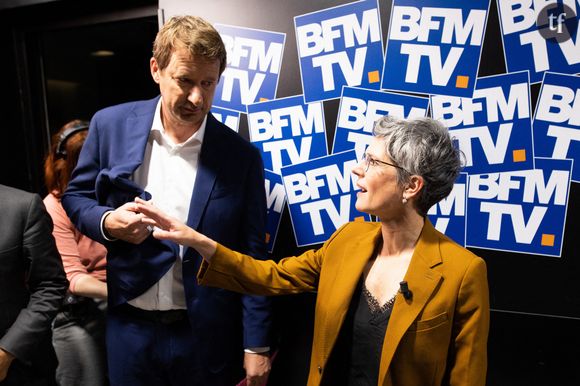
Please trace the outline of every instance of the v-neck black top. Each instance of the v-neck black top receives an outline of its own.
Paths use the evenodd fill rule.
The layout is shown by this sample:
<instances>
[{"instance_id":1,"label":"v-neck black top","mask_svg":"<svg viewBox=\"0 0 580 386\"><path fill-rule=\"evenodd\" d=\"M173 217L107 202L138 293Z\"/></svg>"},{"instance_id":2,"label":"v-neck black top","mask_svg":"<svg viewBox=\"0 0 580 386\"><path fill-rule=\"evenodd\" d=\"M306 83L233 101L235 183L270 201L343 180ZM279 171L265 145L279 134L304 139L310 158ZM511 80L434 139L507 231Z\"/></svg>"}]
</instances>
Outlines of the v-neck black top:
<instances>
[{"instance_id":1,"label":"v-neck black top","mask_svg":"<svg viewBox=\"0 0 580 386\"><path fill-rule=\"evenodd\" d=\"M382 348L386 330L394 302L395 296L383 305L379 305L364 285L364 278L361 277L351 300L348 311L330 358L322 380L322 385L333 386L377 386Z\"/></svg>"}]
</instances>

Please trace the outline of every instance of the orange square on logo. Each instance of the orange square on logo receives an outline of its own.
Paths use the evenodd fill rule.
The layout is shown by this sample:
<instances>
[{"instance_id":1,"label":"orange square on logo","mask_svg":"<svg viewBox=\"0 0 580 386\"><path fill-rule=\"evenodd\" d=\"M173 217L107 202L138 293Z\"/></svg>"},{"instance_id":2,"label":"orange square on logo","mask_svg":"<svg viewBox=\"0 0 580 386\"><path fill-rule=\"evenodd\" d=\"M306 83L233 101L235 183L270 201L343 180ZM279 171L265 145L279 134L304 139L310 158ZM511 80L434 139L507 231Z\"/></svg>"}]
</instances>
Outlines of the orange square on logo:
<instances>
[{"instance_id":1,"label":"orange square on logo","mask_svg":"<svg viewBox=\"0 0 580 386\"><path fill-rule=\"evenodd\" d=\"M261 98L263 97L259 98L259 102L264 102L269 100L266 98Z\"/></svg>"},{"instance_id":2,"label":"orange square on logo","mask_svg":"<svg viewBox=\"0 0 580 386\"><path fill-rule=\"evenodd\" d=\"M555 240L555 235L551 234L542 234L541 243L542 246L547 246L551 247L554 246Z\"/></svg>"},{"instance_id":3,"label":"orange square on logo","mask_svg":"<svg viewBox=\"0 0 580 386\"><path fill-rule=\"evenodd\" d=\"M378 69L374 71L368 72L368 79L369 83L374 83L379 82L380 78Z\"/></svg>"},{"instance_id":4,"label":"orange square on logo","mask_svg":"<svg viewBox=\"0 0 580 386\"><path fill-rule=\"evenodd\" d=\"M358 222L364 222L365 220L364 216L359 216L353 219L355 220L353 221Z\"/></svg>"},{"instance_id":5,"label":"orange square on logo","mask_svg":"<svg viewBox=\"0 0 580 386\"><path fill-rule=\"evenodd\" d=\"M456 81L456 88L467 88L469 83L469 77L467 76L457 76Z\"/></svg>"},{"instance_id":6,"label":"orange square on logo","mask_svg":"<svg viewBox=\"0 0 580 386\"><path fill-rule=\"evenodd\" d=\"M526 160L526 153L525 149L519 149L513 151L513 161L516 162L525 162Z\"/></svg>"},{"instance_id":7,"label":"orange square on logo","mask_svg":"<svg viewBox=\"0 0 580 386\"><path fill-rule=\"evenodd\" d=\"M269 233L266 233L265 238L265 242L268 243L269 243L271 236Z\"/></svg>"}]
</instances>

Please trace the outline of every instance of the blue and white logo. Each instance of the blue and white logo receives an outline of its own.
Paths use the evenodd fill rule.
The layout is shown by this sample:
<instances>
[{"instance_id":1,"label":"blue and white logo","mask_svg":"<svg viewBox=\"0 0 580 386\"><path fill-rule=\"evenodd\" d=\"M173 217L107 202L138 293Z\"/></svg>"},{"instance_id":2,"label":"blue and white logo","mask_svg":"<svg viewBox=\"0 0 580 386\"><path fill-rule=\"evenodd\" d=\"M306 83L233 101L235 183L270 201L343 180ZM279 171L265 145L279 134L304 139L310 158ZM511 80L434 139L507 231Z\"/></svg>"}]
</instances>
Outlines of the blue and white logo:
<instances>
[{"instance_id":1,"label":"blue and white logo","mask_svg":"<svg viewBox=\"0 0 580 386\"><path fill-rule=\"evenodd\" d=\"M466 222L467 173L460 173L450 194L444 199L429 209L428 213L428 217L438 231L446 235L461 246L465 246Z\"/></svg>"},{"instance_id":2,"label":"blue and white logo","mask_svg":"<svg viewBox=\"0 0 580 386\"><path fill-rule=\"evenodd\" d=\"M299 16L294 19L304 98L306 102L321 101L339 97L343 86L358 86L374 89L380 89L380 74L383 64L383 47L378 5L377 0L366 0L347 4Z\"/></svg>"},{"instance_id":3,"label":"blue and white logo","mask_svg":"<svg viewBox=\"0 0 580 386\"><path fill-rule=\"evenodd\" d=\"M284 207L286 200L286 196L281 176L268 170L265 170L265 187L267 203L267 230L266 241L268 246L268 250L270 253L273 251Z\"/></svg>"},{"instance_id":4,"label":"blue and white logo","mask_svg":"<svg viewBox=\"0 0 580 386\"><path fill-rule=\"evenodd\" d=\"M350 221L357 220L370 221L370 216L356 210L356 182L358 178L351 171L358 163L353 150L323 157L300 164L283 167L281 170L288 201L292 223L298 246L305 246L324 242L342 225Z\"/></svg>"},{"instance_id":5,"label":"blue and white logo","mask_svg":"<svg viewBox=\"0 0 580 386\"><path fill-rule=\"evenodd\" d=\"M580 29L578 25L579 9L575 0L557 1L507 0L498 0L498 6L503 42L506 65L509 72L524 70L529 70L531 83L541 82L544 71L558 72L572 74L580 72ZM575 30L566 30L566 24L576 24ZM556 8L565 6L569 12L558 12ZM567 35L565 39L558 39L558 33ZM566 23L566 18L573 18L573 23ZM547 35L553 35L554 39L547 39ZM563 20L560 16L564 16Z\"/></svg>"},{"instance_id":6,"label":"blue and white logo","mask_svg":"<svg viewBox=\"0 0 580 386\"><path fill-rule=\"evenodd\" d=\"M260 101L275 99L285 40L285 34L241 27L216 24L215 28L219 31L227 51L227 66L216 89L213 103L216 106L246 113L246 105Z\"/></svg>"},{"instance_id":7,"label":"blue and white logo","mask_svg":"<svg viewBox=\"0 0 580 386\"><path fill-rule=\"evenodd\" d=\"M533 125L535 156L547 157L555 159L574 159L574 167L571 180L580 183L580 77L546 72L538 100Z\"/></svg>"},{"instance_id":8,"label":"blue and white logo","mask_svg":"<svg viewBox=\"0 0 580 386\"><path fill-rule=\"evenodd\" d=\"M432 94L472 97L477 75L490 0L473 0L462 2L454 0L393 0L390 25L381 87L385 89Z\"/></svg>"},{"instance_id":9,"label":"blue and white logo","mask_svg":"<svg viewBox=\"0 0 580 386\"><path fill-rule=\"evenodd\" d=\"M535 163L536 169L499 173L469 175L468 192L467 245L472 247L551 256L561 256L572 163L572 160L559 160L536 158Z\"/></svg>"},{"instance_id":10,"label":"blue and white logo","mask_svg":"<svg viewBox=\"0 0 580 386\"><path fill-rule=\"evenodd\" d=\"M250 140L261 152L265 168L279 174L282 166L308 161L328 154L326 139L326 135L323 106L321 102L305 104L301 95L248 105L248 120Z\"/></svg>"},{"instance_id":11,"label":"blue and white logo","mask_svg":"<svg viewBox=\"0 0 580 386\"><path fill-rule=\"evenodd\" d=\"M458 143L460 149L465 155L465 171L471 174L528 169L533 169L533 149L528 72L515 73L479 78L473 98L465 98L442 96L431 96L431 103L433 118L441 120L449 129L451 135Z\"/></svg>"},{"instance_id":12,"label":"blue and white logo","mask_svg":"<svg viewBox=\"0 0 580 386\"><path fill-rule=\"evenodd\" d=\"M212 115L220 122L227 126L234 131L238 133L239 129L240 113L236 111L212 106L211 111Z\"/></svg>"},{"instance_id":13,"label":"blue and white logo","mask_svg":"<svg viewBox=\"0 0 580 386\"><path fill-rule=\"evenodd\" d=\"M390 115L400 118L414 118L425 117L427 113L429 102L428 98L417 97L359 88L344 87L341 99L334 138L333 153L354 149L356 151L357 159L361 159L372 138L372 131L374 122L385 115Z\"/></svg>"}]
</instances>

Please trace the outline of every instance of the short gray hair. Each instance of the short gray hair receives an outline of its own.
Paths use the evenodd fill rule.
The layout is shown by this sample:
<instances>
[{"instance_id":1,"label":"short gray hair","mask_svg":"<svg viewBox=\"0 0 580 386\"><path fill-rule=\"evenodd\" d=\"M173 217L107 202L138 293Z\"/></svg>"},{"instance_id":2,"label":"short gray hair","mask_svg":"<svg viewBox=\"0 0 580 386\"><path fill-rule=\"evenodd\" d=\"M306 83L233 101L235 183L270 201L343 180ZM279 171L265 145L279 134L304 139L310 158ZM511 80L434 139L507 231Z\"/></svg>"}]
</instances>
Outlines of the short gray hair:
<instances>
[{"instance_id":1,"label":"short gray hair","mask_svg":"<svg viewBox=\"0 0 580 386\"><path fill-rule=\"evenodd\" d=\"M438 121L430 118L421 118L405 120L386 115L375 122L372 134L384 142L385 154L397 165L405 170L397 169L397 183L402 185L409 181L412 175L417 175L423 177L424 185L417 202L417 208L420 214L424 216L433 205L449 195L460 172L462 165L460 152L454 145L447 128Z\"/></svg>"}]
</instances>

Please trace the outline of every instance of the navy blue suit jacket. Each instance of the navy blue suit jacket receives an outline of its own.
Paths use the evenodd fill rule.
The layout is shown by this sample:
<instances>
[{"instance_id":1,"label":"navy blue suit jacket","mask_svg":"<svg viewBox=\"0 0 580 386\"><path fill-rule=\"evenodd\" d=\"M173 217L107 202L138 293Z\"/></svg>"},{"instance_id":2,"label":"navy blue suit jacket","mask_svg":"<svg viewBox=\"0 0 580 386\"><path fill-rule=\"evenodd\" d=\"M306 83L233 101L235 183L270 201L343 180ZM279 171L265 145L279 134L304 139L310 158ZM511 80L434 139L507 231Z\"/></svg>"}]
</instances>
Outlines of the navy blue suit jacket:
<instances>
[{"instance_id":1,"label":"navy blue suit jacket","mask_svg":"<svg viewBox=\"0 0 580 386\"><path fill-rule=\"evenodd\" d=\"M136 195L149 200L151 196L129 178L142 162L158 98L150 100L128 103L107 108L96 113L91 121L89 132L70 183L62 199L62 203L68 215L81 232L107 246L107 277L110 306L119 305L143 293L154 284L170 269L178 254L178 246L172 242L156 240L151 236L138 246L121 241L108 242L101 234L100 222L104 213L133 200ZM265 234L266 206L262 161L257 149L209 114L198 166L198 170L187 222L189 226L229 247L259 258L266 256ZM263 297L245 296L221 289L198 286L195 277L202 260L195 250L186 248L183 260L183 278L188 310L204 361L211 367L220 367L228 360L239 357L242 352L242 335L244 347L269 346L268 336L270 325L269 300ZM240 324L243 319L243 332Z\"/></svg>"}]
</instances>

